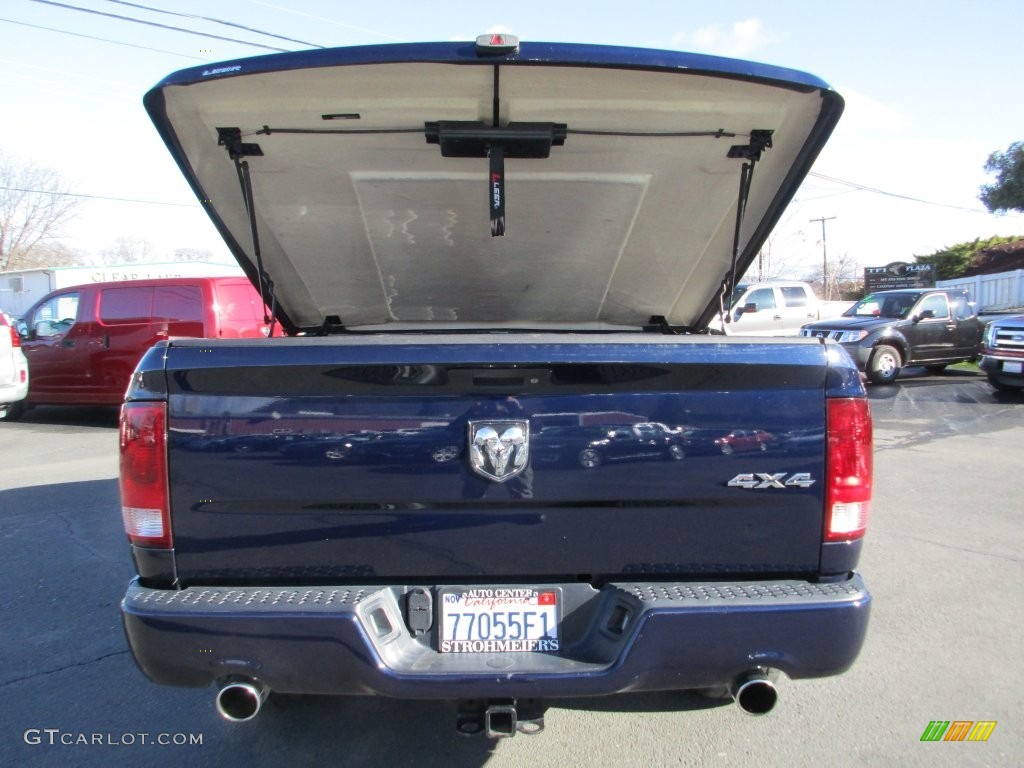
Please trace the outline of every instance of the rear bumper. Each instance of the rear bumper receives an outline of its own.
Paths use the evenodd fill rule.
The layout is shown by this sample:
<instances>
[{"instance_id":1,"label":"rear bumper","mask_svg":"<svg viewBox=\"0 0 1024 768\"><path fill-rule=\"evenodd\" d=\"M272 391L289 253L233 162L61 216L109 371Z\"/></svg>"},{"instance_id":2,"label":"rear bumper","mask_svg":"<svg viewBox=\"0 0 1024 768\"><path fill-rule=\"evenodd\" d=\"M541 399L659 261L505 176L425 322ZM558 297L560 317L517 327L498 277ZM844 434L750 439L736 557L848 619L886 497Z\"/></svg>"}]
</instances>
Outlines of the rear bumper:
<instances>
[{"instance_id":1,"label":"rear bumper","mask_svg":"<svg viewBox=\"0 0 1024 768\"><path fill-rule=\"evenodd\" d=\"M27 397L29 386L27 374L22 382L21 377L21 371L15 369L13 378L9 381L4 382L0 382L0 407L21 401Z\"/></svg>"},{"instance_id":2,"label":"rear bumper","mask_svg":"<svg viewBox=\"0 0 1024 768\"><path fill-rule=\"evenodd\" d=\"M405 587L194 587L179 591L147 589L133 580L121 605L126 633L138 665L149 678L160 684L199 687L230 677L249 677L283 693L334 694L376 694L400 698L453 699L496 697L544 698L603 695L631 691L677 690L721 687L755 667L776 668L793 678L821 677L845 672L859 653L867 627L871 598L859 574L844 582L819 584L796 580L736 582L618 583L596 590L585 584L558 584L564 594L562 649L558 654L532 653L441 654L435 636L412 637L403 617Z\"/></svg>"}]
</instances>

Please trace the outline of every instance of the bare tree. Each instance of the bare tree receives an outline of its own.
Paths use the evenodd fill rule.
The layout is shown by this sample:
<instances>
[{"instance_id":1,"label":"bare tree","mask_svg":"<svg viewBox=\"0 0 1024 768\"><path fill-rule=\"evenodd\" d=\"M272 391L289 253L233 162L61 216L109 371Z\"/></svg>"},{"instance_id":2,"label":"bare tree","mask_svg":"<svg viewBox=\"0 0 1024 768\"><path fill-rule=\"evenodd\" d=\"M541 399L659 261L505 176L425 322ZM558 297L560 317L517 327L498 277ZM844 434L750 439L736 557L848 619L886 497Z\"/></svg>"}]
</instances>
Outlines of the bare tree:
<instances>
[{"instance_id":1,"label":"bare tree","mask_svg":"<svg viewBox=\"0 0 1024 768\"><path fill-rule=\"evenodd\" d=\"M57 171L30 164L19 163L0 152L0 272L32 265L32 250L48 244L52 245L60 233L60 227L70 219L81 202L68 194L68 184Z\"/></svg>"},{"instance_id":2,"label":"bare tree","mask_svg":"<svg viewBox=\"0 0 1024 768\"><path fill-rule=\"evenodd\" d=\"M190 261L207 261L212 260L213 256L212 252L208 249L192 247L179 247L174 250L174 255L173 260L185 262Z\"/></svg>"},{"instance_id":3,"label":"bare tree","mask_svg":"<svg viewBox=\"0 0 1024 768\"><path fill-rule=\"evenodd\" d=\"M72 248L61 242L54 240L49 240L38 244L11 264L11 269L34 269L87 264L89 260L88 254L80 249Z\"/></svg>"},{"instance_id":4,"label":"bare tree","mask_svg":"<svg viewBox=\"0 0 1024 768\"><path fill-rule=\"evenodd\" d=\"M104 264L126 264L157 261L158 256L156 248L151 241L131 235L120 235L113 246L102 251L101 254Z\"/></svg>"},{"instance_id":5,"label":"bare tree","mask_svg":"<svg viewBox=\"0 0 1024 768\"><path fill-rule=\"evenodd\" d=\"M802 241L805 237L802 231L788 234L782 239L782 245L778 243L779 237L778 232L773 232L764 243L756 258L741 278L744 282L762 282L783 279L788 275L792 275L799 266L799 260L797 256L797 249L787 244L790 239L796 238Z\"/></svg>"},{"instance_id":6,"label":"bare tree","mask_svg":"<svg viewBox=\"0 0 1024 768\"><path fill-rule=\"evenodd\" d=\"M858 261L846 251L842 255L831 257L828 264L828 274L824 277L820 268L808 275L805 279L819 290L821 297L829 296L834 300L839 300L862 289L862 274Z\"/></svg>"}]
</instances>

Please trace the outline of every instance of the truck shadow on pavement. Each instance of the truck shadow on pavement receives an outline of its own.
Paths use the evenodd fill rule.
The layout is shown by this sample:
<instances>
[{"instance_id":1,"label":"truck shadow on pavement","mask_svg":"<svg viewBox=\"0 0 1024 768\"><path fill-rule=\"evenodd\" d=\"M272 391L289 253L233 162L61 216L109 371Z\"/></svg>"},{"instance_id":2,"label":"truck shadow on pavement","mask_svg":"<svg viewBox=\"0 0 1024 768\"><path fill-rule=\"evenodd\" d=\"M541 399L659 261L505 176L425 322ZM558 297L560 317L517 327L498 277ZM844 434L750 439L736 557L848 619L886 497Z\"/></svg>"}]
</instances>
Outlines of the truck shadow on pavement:
<instances>
[{"instance_id":1,"label":"truck shadow on pavement","mask_svg":"<svg viewBox=\"0 0 1024 768\"><path fill-rule=\"evenodd\" d=\"M909 400L917 403L944 402L993 403L1003 400L1004 393L998 393L989 385L986 378L981 374L971 371L951 369L938 373L933 373L919 367L902 370L893 384L866 384L868 400L879 401L899 399Z\"/></svg>"},{"instance_id":2,"label":"truck shadow on pavement","mask_svg":"<svg viewBox=\"0 0 1024 768\"><path fill-rule=\"evenodd\" d=\"M268 763L268 755L276 754L297 764L312 764L336 759L339 747L345 750L344 766L369 768L383 765L450 766L481 766L510 740L490 740L483 736L461 736L455 731L456 707L452 702L410 701L370 697L286 696L271 694L259 715L251 722L232 724L220 722L216 725L218 749L223 746L232 759ZM552 701L547 718L548 730L538 735L516 735L515 746L544 751L544 742L552 738L558 741L576 738L578 723L565 723L561 711L645 713L680 711L720 706L730 702L679 693L633 694L604 698ZM210 712L213 708L212 689L206 695Z\"/></svg>"},{"instance_id":3,"label":"truck shadow on pavement","mask_svg":"<svg viewBox=\"0 0 1024 768\"><path fill-rule=\"evenodd\" d=\"M119 419L119 408L114 406L40 406L31 407L20 417L19 422L52 424L56 425L94 427L104 427L117 428Z\"/></svg>"}]
</instances>

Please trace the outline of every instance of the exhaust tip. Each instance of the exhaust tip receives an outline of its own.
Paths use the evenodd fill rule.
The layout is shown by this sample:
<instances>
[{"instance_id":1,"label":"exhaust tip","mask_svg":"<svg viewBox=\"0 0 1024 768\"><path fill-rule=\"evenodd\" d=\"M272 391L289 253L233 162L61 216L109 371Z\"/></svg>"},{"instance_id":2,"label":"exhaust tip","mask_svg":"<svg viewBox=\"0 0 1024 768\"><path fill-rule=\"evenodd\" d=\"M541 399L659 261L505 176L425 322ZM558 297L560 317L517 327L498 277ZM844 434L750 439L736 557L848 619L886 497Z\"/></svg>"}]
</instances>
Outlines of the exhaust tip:
<instances>
[{"instance_id":1,"label":"exhaust tip","mask_svg":"<svg viewBox=\"0 0 1024 768\"><path fill-rule=\"evenodd\" d=\"M216 697L216 707L219 714L225 719L232 722L244 722L252 719L258 714L269 690L255 681L233 681L223 685L219 690Z\"/></svg>"},{"instance_id":2,"label":"exhaust tip","mask_svg":"<svg viewBox=\"0 0 1024 768\"><path fill-rule=\"evenodd\" d=\"M778 700L777 690L771 679L765 673L755 672L744 676L738 679L731 689L731 694L734 700L741 710L749 714L756 715L766 714L774 708Z\"/></svg>"}]
</instances>

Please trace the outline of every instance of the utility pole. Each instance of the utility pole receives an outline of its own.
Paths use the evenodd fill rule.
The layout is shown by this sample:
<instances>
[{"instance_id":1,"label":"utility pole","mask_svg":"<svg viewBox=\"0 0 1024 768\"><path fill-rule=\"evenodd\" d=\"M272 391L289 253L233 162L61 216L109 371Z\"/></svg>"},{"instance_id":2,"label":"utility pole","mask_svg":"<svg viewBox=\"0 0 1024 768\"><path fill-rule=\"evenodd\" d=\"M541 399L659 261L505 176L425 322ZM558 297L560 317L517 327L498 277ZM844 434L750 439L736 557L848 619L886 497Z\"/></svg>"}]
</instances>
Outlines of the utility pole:
<instances>
[{"instance_id":1,"label":"utility pole","mask_svg":"<svg viewBox=\"0 0 1024 768\"><path fill-rule=\"evenodd\" d=\"M831 301L830 288L828 283L827 262L826 233L825 222L829 220L833 220L837 217L834 216L830 217L823 217L809 220L811 223L820 221L822 229L823 270L823 292L825 301Z\"/></svg>"}]
</instances>

